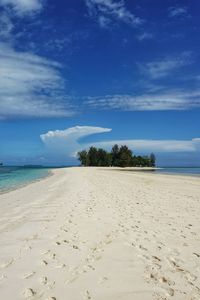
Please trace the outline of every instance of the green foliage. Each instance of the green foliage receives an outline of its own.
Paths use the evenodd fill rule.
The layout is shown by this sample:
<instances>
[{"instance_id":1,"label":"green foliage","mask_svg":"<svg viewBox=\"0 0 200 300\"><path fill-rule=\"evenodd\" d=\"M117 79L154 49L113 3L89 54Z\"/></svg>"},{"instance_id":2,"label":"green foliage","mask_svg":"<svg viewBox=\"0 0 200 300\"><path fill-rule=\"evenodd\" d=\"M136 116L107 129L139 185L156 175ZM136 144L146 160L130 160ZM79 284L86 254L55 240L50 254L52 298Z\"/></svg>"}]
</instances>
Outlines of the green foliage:
<instances>
[{"instance_id":1,"label":"green foliage","mask_svg":"<svg viewBox=\"0 0 200 300\"><path fill-rule=\"evenodd\" d=\"M106 166L127 167L155 167L155 165L156 159L154 154L153 153L149 156L137 156L133 155L131 150L125 145L124 145L120 147L118 145L114 145L111 151L112 152L108 152L103 149L98 149L94 147L89 147L91 148L87 151L85 150L78 152L78 158L81 163L81 165L86 166Z\"/></svg>"},{"instance_id":2,"label":"green foliage","mask_svg":"<svg viewBox=\"0 0 200 300\"><path fill-rule=\"evenodd\" d=\"M112 165L113 166L118 166L119 164L120 157L119 156L119 147L117 144L113 146L111 151Z\"/></svg>"},{"instance_id":3,"label":"green foliage","mask_svg":"<svg viewBox=\"0 0 200 300\"><path fill-rule=\"evenodd\" d=\"M78 152L78 157L82 164L83 165L87 165L87 152L88 151L84 150L80 152Z\"/></svg>"},{"instance_id":4,"label":"green foliage","mask_svg":"<svg viewBox=\"0 0 200 300\"><path fill-rule=\"evenodd\" d=\"M87 155L87 165L92 166L98 166L99 158L98 153L98 149L97 149L94 147L90 147L90 148Z\"/></svg>"},{"instance_id":5,"label":"green foliage","mask_svg":"<svg viewBox=\"0 0 200 300\"><path fill-rule=\"evenodd\" d=\"M150 163L152 167L155 167L156 158L154 154L152 152L150 155Z\"/></svg>"},{"instance_id":6,"label":"green foliage","mask_svg":"<svg viewBox=\"0 0 200 300\"><path fill-rule=\"evenodd\" d=\"M121 146L119 150L119 157L118 166L122 167L126 167L131 166L132 152L127 146Z\"/></svg>"},{"instance_id":7,"label":"green foliage","mask_svg":"<svg viewBox=\"0 0 200 300\"><path fill-rule=\"evenodd\" d=\"M98 166L107 166L111 165L111 158L110 153L108 153L104 150L102 149L98 149Z\"/></svg>"}]
</instances>

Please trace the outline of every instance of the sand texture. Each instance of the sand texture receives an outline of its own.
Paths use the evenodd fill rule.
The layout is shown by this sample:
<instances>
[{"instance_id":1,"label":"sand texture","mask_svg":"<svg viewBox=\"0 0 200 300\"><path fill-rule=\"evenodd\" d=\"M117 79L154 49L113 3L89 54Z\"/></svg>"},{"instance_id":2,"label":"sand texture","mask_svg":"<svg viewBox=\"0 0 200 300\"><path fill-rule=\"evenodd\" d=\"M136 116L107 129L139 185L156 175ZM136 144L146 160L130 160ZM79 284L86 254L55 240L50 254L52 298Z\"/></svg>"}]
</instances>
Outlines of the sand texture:
<instances>
[{"instance_id":1,"label":"sand texture","mask_svg":"<svg viewBox=\"0 0 200 300\"><path fill-rule=\"evenodd\" d=\"M200 178L169 175L164 175L136 172L122 172L115 170L92 168L68 168L55 170L53 176L0 196L0 300L38 299L51 300L160 300L168 299L183 300L200 300Z\"/></svg>"}]
</instances>

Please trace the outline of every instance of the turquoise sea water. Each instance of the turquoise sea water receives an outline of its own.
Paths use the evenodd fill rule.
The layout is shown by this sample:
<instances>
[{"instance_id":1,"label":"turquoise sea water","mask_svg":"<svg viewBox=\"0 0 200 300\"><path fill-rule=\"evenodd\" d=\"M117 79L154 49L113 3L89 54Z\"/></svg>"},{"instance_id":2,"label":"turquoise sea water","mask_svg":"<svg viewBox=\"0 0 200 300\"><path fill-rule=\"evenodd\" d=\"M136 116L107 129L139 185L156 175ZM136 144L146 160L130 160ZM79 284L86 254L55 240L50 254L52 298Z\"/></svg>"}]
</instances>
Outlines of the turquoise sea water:
<instances>
[{"instance_id":1,"label":"turquoise sea water","mask_svg":"<svg viewBox=\"0 0 200 300\"><path fill-rule=\"evenodd\" d=\"M23 167L1 167L0 165L0 192L2 192L20 187L33 181L38 180L47 176L50 174L50 169L46 168Z\"/></svg>"}]
</instances>

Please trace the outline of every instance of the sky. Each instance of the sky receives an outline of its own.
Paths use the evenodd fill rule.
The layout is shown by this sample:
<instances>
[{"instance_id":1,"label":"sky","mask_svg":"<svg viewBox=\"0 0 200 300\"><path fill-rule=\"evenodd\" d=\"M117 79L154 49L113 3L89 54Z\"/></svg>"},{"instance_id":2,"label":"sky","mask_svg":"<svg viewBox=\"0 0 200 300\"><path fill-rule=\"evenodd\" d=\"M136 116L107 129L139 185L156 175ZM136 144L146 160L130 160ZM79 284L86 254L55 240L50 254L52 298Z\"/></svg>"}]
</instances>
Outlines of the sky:
<instances>
[{"instance_id":1,"label":"sky","mask_svg":"<svg viewBox=\"0 0 200 300\"><path fill-rule=\"evenodd\" d=\"M129 146L136 155L145 155L155 153L158 166L200 166L200 20L199 16L200 6L199 0L134 0L0 0L0 162L11 165L37 164L46 165L71 165L78 164L76 153L83 149L88 149L91 145L109 150L116 143Z\"/></svg>"}]
</instances>

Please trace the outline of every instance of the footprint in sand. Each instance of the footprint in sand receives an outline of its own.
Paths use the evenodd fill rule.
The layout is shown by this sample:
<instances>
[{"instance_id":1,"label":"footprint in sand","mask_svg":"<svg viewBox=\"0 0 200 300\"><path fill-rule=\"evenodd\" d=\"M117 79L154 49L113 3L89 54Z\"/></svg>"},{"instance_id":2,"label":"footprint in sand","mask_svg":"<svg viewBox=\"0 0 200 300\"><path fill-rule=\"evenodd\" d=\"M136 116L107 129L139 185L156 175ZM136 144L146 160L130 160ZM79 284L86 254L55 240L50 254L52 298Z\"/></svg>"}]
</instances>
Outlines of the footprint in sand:
<instances>
[{"instance_id":1,"label":"footprint in sand","mask_svg":"<svg viewBox=\"0 0 200 300\"><path fill-rule=\"evenodd\" d=\"M188 271L187 270L185 275L188 281L192 283L193 282L197 280L197 276L194 275Z\"/></svg>"},{"instance_id":2,"label":"footprint in sand","mask_svg":"<svg viewBox=\"0 0 200 300\"><path fill-rule=\"evenodd\" d=\"M51 288L52 290L56 282L54 281L50 282L47 284L47 286L50 291Z\"/></svg>"},{"instance_id":3,"label":"footprint in sand","mask_svg":"<svg viewBox=\"0 0 200 300\"><path fill-rule=\"evenodd\" d=\"M200 254L196 253L192 253L197 257L200 258Z\"/></svg>"},{"instance_id":4,"label":"footprint in sand","mask_svg":"<svg viewBox=\"0 0 200 300\"><path fill-rule=\"evenodd\" d=\"M143 247L145 246L139 245L139 248L142 250L147 251L147 248Z\"/></svg>"},{"instance_id":5,"label":"footprint in sand","mask_svg":"<svg viewBox=\"0 0 200 300\"><path fill-rule=\"evenodd\" d=\"M83 298L84 300L88 300L92 299L92 298L88 290L83 294Z\"/></svg>"},{"instance_id":6,"label":"footprint in sand","mask_svg":"<svg viewBox=\"0 0 200 300\"><path fill-rule=\"evenodd\" d=\"M170 288L168 288L164 291L166 291L166 295L172 297L173 297L175 292L174 293L174 289Z\"/></svg>"},{"instance_id":7,"label":"footprint in sand","mask_svg":"<svg viewBox=\"0 0 200 300\"><path fill-rule=\"evenodd\" d=\"M75 282L77 278L78 280L78 275L74 276L70 277L72 278L66 280L65 283L65 284L69 284L74 282L74 280Z\"/></svg>"},{"instance_id":8,"label":"footprint in sand","mask_svg":"<svg viewBox=\"0 0 200 300\"><path fill-rule=\"evenodd\" d=\"M56 254L54 253L52 253L48 256L52 259L55 259L56 258Z\"/></svg>"},{"instance_id":9,"label":"footprint in sand","mask_svg":"<svg viewBox=\"0 0 200 300\"><path fill-rule=\"evenodd\" d=\"M42 285L46 285L47 283L47 277L42 277L41 279L40 277L40 282Z\"/></svg>"},{"instance_id":10,"label":"footprint in sand","mask_svg":"<svg viewBox=\"0 0 200 300\"><path fill-rule=\"evenodd\" d=\"M26 288L23 292L23 296L27 299L34 296L35 294L36 296L36 292L31 288Z\"/></svg>"},{"instance_id":11,"label":"footprint in sand","mask_svg":"<svg viewBox=\"0 0 200 300\"><path fill-rule=\"evenodd\" d=\"M41 265L46 266L48 265L48 262L46 260L42 260Z\"/></svg>"},{"instance_id":12,"label":"footprint in sand","mask_svg":"<svg viewBox=\"0 0 200 300\"><path fill-rule=\"evenodd\" d=\"M60 265L56 265L55 268L57 269L61 269L66 268L66 264L58 264Z\"/></svg>"},{"instance_id":13,"label":"footprint in sand","mask_svg":"<svg viewBox=\"0 0 200 300\"><path fill-rule=\"evenodd\" d=\"M33 275L34 277L35 272L31 272L23 275L23 279L28 279L32 277Z\"/></svg>"},{"instance_id":14,"label":"footprint in sand","mask_svg":"<svg viewBox=\"0 0 200 300\"><path fill-rule=\"evenodd\" d=\"M73 249L79 250L79 247L77 245L73 245Z\"/></svg>"},{"instance_id":15,"label":"footprint in sand","mask_svg":"<svg viewBox=\"0 0 200 300\"><path fill-rule=\"evenodd\" d=\"M4 262L0 265L0 268L6 268L11 265L14 261L13 257L12 259L9 260Z\"/></svg>"},{"instance_id":16,"label":"footprint in sand","mask_svg":"<svg viewBox=\"0 0 200 300\"><path fill-rule=\"evenodd\" d=\"M24 251L28 251L32 250L32 247L30 245L26 245L22 248L24 249L21 249L21 251L26 250Z\"/></svg>"},{"instance_id":17,"label":"footprint in sand","mask_svg":"<svg viewBox=\"0 0 200 300\"><path fill-rule=\"evenodd\" d=\"M92 270L95 270L95 268L91 265L88 265L86 266Z\"/></svg>"},{"instance_id":18,"label":"footprint in sand","mask_svg":"<svg viewBox=\"0 0 200 300\"><path fill-rule=\"evenodd\" d=\"M49 254L51 251L49 250L44 250L40 253L43 255Z\"/></svg>"},{"instance_id":19,"label":"footprint in sand","mask_svg":"<svg viewBox=\"0 0 200 300\"><path fill-rule=\"evenodd\" d=\"M29 242L28 241L39 239L38 238L38 234L35 234L30 236L26 238L25 237L25 241Z\"/></svg>"},{"instance_id":20,"label":"footprint in sand","mask_svg":"<svg viewBox=\"0 0 200 300\"><path fill-rule=\"evenodd\" d=\"M0 283L7 278L7 276L3 274L3 275L0 276Z\"/></svg>"},{"instance_id":21,"label":"footprint in sand","mask_svg":"<svg viewBox=\"0 0 200 300\"><path fill-rule=\"evenodd\" d=\"M160 258L156 256L152 256L152 258L156 261L162 262L161 261L161 259Z\"/></svg>"},{"instance_id":22,"label":"footprint in sand","mask_svg":"<svg viewBox=\"0 0 200 300\"><path fill-rule=\"evenodd\" d=\"M109 279L106 277L101 277L98 282L99 284L103 284Z\"/></svg>"}]
</instances>

